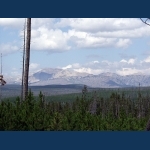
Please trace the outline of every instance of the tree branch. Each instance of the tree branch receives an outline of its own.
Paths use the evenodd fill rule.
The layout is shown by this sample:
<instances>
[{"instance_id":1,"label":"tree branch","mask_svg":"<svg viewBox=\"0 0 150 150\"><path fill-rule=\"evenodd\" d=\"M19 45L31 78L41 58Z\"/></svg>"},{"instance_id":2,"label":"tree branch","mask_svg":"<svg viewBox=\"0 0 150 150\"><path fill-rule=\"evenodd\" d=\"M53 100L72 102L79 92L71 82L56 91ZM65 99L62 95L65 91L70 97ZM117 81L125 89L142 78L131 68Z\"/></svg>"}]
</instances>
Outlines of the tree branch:
<instances>
[{"instance_id":1,"label":"tree branch","mask_svg":"<svg viewBox=\"0 0 150 150\"><path fill-rule=\"evenodd\" d=\"M150 20L150 18L147 18L145 21L141 18L139 19L145 24L149 26L150 26L149 22L148 24L147 21Z\"/></svg>"}]
</instances>

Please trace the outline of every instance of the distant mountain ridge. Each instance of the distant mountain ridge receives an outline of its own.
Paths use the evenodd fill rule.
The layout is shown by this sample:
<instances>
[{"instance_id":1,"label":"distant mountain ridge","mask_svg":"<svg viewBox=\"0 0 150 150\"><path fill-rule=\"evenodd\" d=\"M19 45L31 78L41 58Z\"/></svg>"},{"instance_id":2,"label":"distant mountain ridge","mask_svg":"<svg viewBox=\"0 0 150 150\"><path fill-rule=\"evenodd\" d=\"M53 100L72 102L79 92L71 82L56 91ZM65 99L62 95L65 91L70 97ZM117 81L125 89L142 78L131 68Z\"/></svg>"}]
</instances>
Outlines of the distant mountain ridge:
<instances>
[{"instance_id":1,"label":"distant mountain ridge","mask_svg":"<svg viewBox=\"0 0 150 150\"><path fill-rule=\"evenodd\" d=\"M34 86L47 85L59 85L78 84L84 84L91 87L97 87L110 88L125 87L138 86L140 82L141 87L142 86L150 86L150 75L137 74L122 76L115 73L105 72L107 73L102 73L98 75L94 75L86 73L82 73L75 71L67 69L63 69L45 68L47 69L43 69L33 74L29 77L29 84ZM9 80L9 78L7 84L20 84L21 82L22 81L18 79L14 81L13 79Z\"/></svg>"}]
</instances>

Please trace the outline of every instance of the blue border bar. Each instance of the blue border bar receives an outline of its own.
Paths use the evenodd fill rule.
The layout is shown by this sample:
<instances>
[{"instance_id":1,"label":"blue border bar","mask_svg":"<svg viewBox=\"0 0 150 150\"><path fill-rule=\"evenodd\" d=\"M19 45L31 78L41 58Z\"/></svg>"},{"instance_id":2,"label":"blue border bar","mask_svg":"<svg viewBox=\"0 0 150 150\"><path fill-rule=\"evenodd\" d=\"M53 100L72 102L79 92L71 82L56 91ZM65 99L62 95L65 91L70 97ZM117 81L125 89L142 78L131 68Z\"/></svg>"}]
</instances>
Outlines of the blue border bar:
<instances>
[{"instance_id":1,"label":"blue border bar","mask_svg":"<svg viewBox=\"0 0 150 150\"><path fill-rule=\"evenodd\" d=\"M0 142L1 148L2 150L6 149L25 150L29 149L44 150L48 149L48 150L52 149L57 150L55 149L76 150L84 149L89 150L101 149L108 150L112 149L119 150L134 150L132 149L141 150L149 149L149 139L150 133L148 132L95 132L71 132L67 131L63 132L60 131L56 132L51 131L47 132L23 132L19 131L21 132L0 132Z\"/></svg>"},{"instance_id":2,"label":"blue border bar","mask_svg":"<svg viewBox=\"0 0 150 150\"><path fill-rule=\"evenodd\" d=\"M107 0L103 1L97 0L78 0L74 1L66 0L57 0L53 1L45 0L39 1L41 0L32 1L28 0L24 1L14 0L12 1L1 1L0 16L1 17L9 17L28 18L26 17L38 18L42 17L43 18L68 18L72 17L75 18L79 17L84 18L82 17L89 18L97 18L101 17L106 18L111 18L115 17L119 18L122 17L127 18L125 17L148 18L149 16L149 4L150 2L147 0L139 1L123 0L125 1L115 0Z\"/></svg>"}]
</instances>

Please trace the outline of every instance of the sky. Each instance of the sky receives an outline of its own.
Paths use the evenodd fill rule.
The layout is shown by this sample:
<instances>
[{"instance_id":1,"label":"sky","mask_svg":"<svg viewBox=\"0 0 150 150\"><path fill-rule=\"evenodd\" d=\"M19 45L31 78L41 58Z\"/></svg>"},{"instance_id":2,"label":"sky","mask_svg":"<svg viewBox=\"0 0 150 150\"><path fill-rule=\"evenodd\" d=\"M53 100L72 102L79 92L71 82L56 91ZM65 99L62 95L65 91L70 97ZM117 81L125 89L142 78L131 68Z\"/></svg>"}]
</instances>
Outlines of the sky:
<instances>
[{"instance_id":1,"label":"sky","mask_svg":"<svg viewBox=\"0 0 150 150\"><path fill-rule=\"evenodd\" d=\"M80 72L84 72L96 75L105 72L111 72L116 73L120 75L139 74L146 74L150 75L150 26L145 24L138 18L31 18L31 42L30 65L30 74L31 74L45 68L56 68L69 69L74 70ZM12 77L16 77L21 76L22 70L23 41L23 31L25 20L25 18L0 18L0 52L3 56L3 75Z\"/></svg>"}]
</instances>

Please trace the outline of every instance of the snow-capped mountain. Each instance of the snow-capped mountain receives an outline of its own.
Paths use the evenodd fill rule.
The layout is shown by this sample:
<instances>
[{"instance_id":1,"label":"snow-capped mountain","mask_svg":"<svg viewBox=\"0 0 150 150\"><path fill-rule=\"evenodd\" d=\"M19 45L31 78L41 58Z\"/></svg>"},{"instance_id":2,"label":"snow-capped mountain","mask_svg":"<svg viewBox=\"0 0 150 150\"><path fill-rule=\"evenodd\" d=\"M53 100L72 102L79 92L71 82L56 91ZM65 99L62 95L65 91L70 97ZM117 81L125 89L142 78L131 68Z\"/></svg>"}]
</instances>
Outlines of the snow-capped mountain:
<instances>
[{"instance_id":1,"label":"snow-capped mountain","mask_svg":"<svg viewBox=\"0 0 150 150\"><path fill-rule=\"evenodd\" d=\"M55 81L55 79L66 78L64 79L75 77L84 77L90 74L84 73L80 73L75 71L69 70L58 69L54 69L50 68L51 69L44 69L39 71L35 73L29 77L29 82L32 83L33 83L33 79L35 81L45 81L54 79Z\"/></svg>"},{"instance_id":2,"label":"snow-capped mountain","mask_svg":"<svg viewBox=\"0 0 150 150\"><path fill-rule=\"evenodd\" d=\"M94 75L86 73L82 73L67 69L63 70L64 69L59 69L45 68L47 69L43 69L29 76L29 84L32 85L47 85L58 84L62 85L69 84L84 84L91 87L102 87L106 88L117 87L138 86L140 82L141 87L142 86L150 86L150 75L136 74L131 75L123 76L113 73L108 72L99 74L100 75ZM21 79L15 79L17 80L10 79L12 80L8 79L6 80L8 84L19 84L21 83Z\"/></svg>"}]
</instances>

